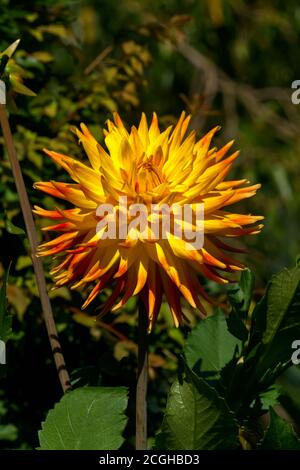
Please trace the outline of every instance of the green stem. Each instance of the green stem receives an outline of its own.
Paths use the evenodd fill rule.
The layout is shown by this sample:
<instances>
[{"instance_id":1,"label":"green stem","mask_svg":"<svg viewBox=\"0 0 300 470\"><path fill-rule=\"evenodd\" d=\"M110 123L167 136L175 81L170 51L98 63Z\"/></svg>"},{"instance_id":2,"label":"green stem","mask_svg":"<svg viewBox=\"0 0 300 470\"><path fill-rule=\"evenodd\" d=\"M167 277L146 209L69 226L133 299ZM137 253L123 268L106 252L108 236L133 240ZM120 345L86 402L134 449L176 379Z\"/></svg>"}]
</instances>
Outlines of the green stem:
<instances>
[{"instance_id":1,"label":"green stem","mask_svg":"<svg viewBox=\"0 0 300 470\"><path fill-rule=\"evenodd\" d=\"M147 313L141 301L139 305L138 322L138 366L136 392L136 450L147 450L147 394L148 372L148 333L147 335L148 322Z\"/></svg>"}]
</instances>

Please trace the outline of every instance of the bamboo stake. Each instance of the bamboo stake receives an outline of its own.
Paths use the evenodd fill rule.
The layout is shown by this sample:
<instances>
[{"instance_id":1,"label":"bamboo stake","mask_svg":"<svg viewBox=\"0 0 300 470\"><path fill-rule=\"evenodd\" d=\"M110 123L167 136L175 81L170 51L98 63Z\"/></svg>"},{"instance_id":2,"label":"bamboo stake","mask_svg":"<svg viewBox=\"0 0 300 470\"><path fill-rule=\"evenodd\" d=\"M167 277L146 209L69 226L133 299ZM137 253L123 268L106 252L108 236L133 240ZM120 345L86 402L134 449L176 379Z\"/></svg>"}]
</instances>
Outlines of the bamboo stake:
<instances>
[{"instance_id":1,"label":"bamboo stake","mask_svg":"<svg viewBox=\"0 0 300 470\"><path fill-rule=\"evenodd\" d=\"M19 195L21 208L25 224L30 246L30 255L32 260L41 302L44 319L56 367L61 385L64 392L68 391L71 387L69 375L67 371L64 358L58 336L51 305L47 291L45 276L41 260L36 255L38 240L35 228L33 216L22 174L19 162L17 156L10 127L8 116L5 104L0 104L0 122L8 154L17 190Z\"/></svg>"}]
</instances>

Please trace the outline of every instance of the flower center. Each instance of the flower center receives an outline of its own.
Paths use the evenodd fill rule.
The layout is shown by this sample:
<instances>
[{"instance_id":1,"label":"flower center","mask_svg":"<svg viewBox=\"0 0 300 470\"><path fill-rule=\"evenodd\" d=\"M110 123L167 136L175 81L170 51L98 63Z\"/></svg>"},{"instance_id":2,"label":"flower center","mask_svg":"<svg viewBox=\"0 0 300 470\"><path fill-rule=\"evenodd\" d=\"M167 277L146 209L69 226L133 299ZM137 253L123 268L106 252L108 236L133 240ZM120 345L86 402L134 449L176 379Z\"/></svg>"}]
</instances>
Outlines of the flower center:
<instances>
[{"instance_id":1,"label":"flower center","mask_svg":"<svg viewBox=\"0 0 300 470\"><path fill-rule=\"evenodd\" d=\"M150 190L162 183L161 176L158 171L155 167L152 154L144 161L138 165L138 179L140 188L145 191Z\"/></svg>"}]
</instances>

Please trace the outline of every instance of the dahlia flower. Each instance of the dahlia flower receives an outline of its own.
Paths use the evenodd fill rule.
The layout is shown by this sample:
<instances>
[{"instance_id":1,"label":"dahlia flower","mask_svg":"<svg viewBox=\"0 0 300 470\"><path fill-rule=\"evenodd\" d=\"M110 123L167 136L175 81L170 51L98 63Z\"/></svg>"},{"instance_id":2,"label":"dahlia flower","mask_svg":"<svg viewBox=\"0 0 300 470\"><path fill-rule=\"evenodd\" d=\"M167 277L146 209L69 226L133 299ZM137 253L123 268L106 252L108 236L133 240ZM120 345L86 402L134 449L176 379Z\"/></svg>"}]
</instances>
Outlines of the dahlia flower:
<instances>
[{"instance_id":1,"label":"dahlia flower","mask_svg":"<svg viewBox=\"0 0 300 470\"><path fill-rule=\"evenodd\" d=\"M227 156L233 141L218 149L210 146L212 138L219 128L215 127L198 141L194 130L186 135L190 117L182 113L175 127L160 131L155 112L149 127L144 113L138 127L133 126L127 130L118 114L114 114L114 122L107 121L107 128L104 132L106 149L99 144L84 124L75 131L90 162L84 163L72 157L48 150L44 151L69 174L74 183L55 182L36 182L34 187L57 198L67 201L73 207L48 210L35 206L34 213L53 220L55 225L46 226L42 230L59 232L60 236L40 245L38 253L42 256L52 256L56 263L51 272L57 286L70 285L72 289L93 285L82 308L87 306L107 287L112 287L112 293L101 309L101 314L121 308L131 296L139 295L146 307L150 331L158 315L164 293L176 326L182 322L181 296L204 316L203 298L207 297L200 280L204 277L222 284L229 282L226 274L244 269L243 264L232 258L230 253L239 251L227 243L226 239L259 232L262 226L256 223L263 217L225 211L227 206L254 195L260 185L249 185L246 179L224 181L239 153L235 152ZM180 238L176 231L168 228L166 236L162 236L162 231L153 231L152 222L162 226L166 214L150 212L153 206L180 207L189 206L194 217L197 204L203 208L202 228L203 244L195 248L186 234L185 228L196 231L198 226L194 219L188 221L180 219L184 234ZM127 218L126 223L132 222L135 217L122 206L125 199L127 206L138 204L148 209L146 233L137 223L121 236L118 230L113 231L113 236L106 236L113 220L117 229L124 228L120 222L125 210ZM99 208L113 207L113 212L109 214ZM169 219L174 221L175 216L173 212Z\"/></svg>"}]
</instances>

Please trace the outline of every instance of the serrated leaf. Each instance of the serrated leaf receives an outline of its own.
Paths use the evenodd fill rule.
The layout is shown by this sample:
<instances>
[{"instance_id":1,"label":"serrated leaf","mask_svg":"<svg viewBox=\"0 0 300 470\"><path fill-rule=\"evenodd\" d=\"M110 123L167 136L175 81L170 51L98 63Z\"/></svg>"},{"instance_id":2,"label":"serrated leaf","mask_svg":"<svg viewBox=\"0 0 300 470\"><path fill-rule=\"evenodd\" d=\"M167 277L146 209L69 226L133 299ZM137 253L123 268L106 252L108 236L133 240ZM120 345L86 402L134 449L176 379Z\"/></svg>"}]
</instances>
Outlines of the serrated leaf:
<instances>
[{"instance_id":1,"label":"serrated leaf","mask_svg":"<svg viewBox=\"0 0 300 470\"><path fill-rule=\"evenodd\" d=\"M280 273L272 278L270 282L265 296L265 300L262 304L264 311L261 309L256 312L256 315L265 315L265 329L262 336L262 341L264 348L258 363L257 370L258 376L262 377L268 369L272 369L276 367L277 373L274 379L289 365L291 365L292 348L292 344L294 340L300 337L300 267L298 266L290 270L285 269Z\"/></svg>"},{"instance_id":2,"label":"serrated leaf","mask_svg":"<svg viewBox=\"0 0 300 470\"><path fill-rule=\"evenodd\" d=\"M271 407L272 407L278 403L278 399L280 395L280 391L281 389L279 386L275 384L265 391L260 394L260 398L261 404L263 409L267 410Z\"/></svg>"},{"instance_id":3,"label":"serrated leaf","mask_svg":"<svg viewBox=\"0 0 300 470\"><path fill-rule=\"evenodd\" d=\"M267 450L300 450L300 441L297 437L293 429L291 424L288 423L276 414L273 409L270 409L270 424L268 429L265 434L264 438L260 446L260 449Z\"/></svg>"},{"instance_id":4,"label":"serrated leaf","mask_svg":"<svg viewBox=\"0 0 300 470\"><path fill-rule=\"evenodd\" d=\"M263 337L263 343L266 344L271 342L275 335L281 331L296 327L300 328L300 267L297 266L291 270L285 269L280 273L272 278L267 294L267 317L266 328Z\"/></svg>"},{"instance_id":5,"label":"serrated leaf","mask_svg":"<svg viewBox=\"0 0 300 470\"><path fill-rule=\"evenodd\" d=\"M39 438L41 450L116 450L121 446L124 440L122 434L127 422L127 418L125 412L127 405L127 389L123 387L83 387L67 393L55 407L49 412L45 421L42 425L42 429L39 433Z\"/></svg>"},{"instance_id":6,"label":"serrated leaf","mask_svg":"<svg viewBox=\"0 0 300 470\"><path fill-rule=\"evenodd\" d=\"M184 347L184 353L188 366L196 372L212 373L210 375L218 375L221 370L233 357L236 347L240 345L240 341L231 334L228 330L225 315L223 311L218 309L215 314L201 321L191 332L188 337Z\"/></svg>"},{"instance_id":7,"label":"serrated leaf","mask_svg":"<svg viewBox=\"0 0 300 470\"><path fill-rule=\"evenodd\" d=\"M217 395L216 391L212 388L202 379L191 372L192 377L186 377L181 384L179 380L175 381L171 388L168 398L166 410L163 421L161 433L157 436L155 448L166 450L200 450L233 449L238 447L238 427L233 414L227 406L225 400Z\"/></svg>"}]
</instances>

